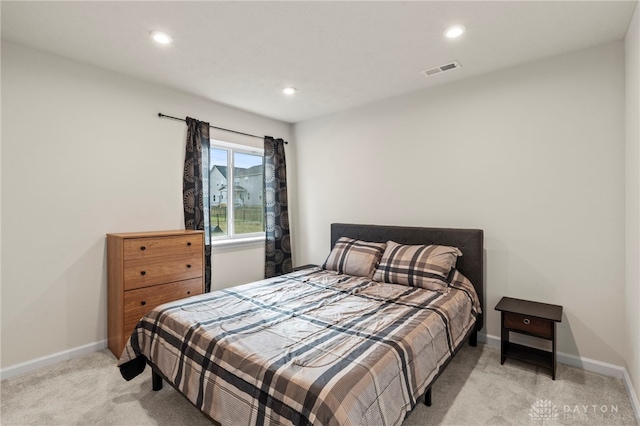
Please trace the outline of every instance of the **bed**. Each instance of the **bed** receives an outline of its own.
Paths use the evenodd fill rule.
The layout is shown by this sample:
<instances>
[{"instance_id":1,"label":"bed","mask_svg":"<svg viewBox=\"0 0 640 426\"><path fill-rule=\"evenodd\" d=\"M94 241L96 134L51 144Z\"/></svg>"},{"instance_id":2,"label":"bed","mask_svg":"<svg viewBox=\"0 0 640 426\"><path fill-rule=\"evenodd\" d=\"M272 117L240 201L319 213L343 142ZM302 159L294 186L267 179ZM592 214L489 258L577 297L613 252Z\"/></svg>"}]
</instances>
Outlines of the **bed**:
<instances>
[{"instance_id":1,"label":"bed","mask_svg":"<svg viewBox=\"0 0 640 426\"><path fill-rule=\"evenodd\" d=\"M476 346L477 332L482 328L483 274L483 230L345 224L331 224L331 252L322 267L307 267L286 275L189 298L157 307L142 318L134 330L118 363L123 378L131 380L151 365L154 391L160 388L166 380L207 416L223 425L304 424L341 425L400 424L421 398L430 406L432 385L464 342ZM410 282L398 283L407 277L395 261L399 253L411 254L411 274L423 251L409 251L418 245L448 248L457 252L450 270L431 267L427 275L408 275ZM362 269L361 255L369 259L373 252L373 270Z\"/></svg>"}]
</instances>

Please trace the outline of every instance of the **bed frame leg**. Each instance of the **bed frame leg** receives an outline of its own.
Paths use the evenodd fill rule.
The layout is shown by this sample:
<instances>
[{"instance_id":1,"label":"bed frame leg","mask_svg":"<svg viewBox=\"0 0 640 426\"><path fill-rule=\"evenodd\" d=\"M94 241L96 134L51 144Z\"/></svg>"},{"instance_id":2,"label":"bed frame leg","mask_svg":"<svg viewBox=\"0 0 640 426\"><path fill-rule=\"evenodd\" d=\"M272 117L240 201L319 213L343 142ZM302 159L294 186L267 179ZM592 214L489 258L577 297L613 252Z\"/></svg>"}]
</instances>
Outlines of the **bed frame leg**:
<instances>
[{"instance_id":1,"label":"bed frame leg","mask_svg":"<svg viewBox=\"0 0 640 426\"><path fill-rule=\"evenodd\" d=\"M427 406L431 406L432 404L432 391L430 387L425 393L424 398L425 396L425 405Z\"/></svg>"},{"instance_id":2,"label":"bed frame leg","mask_svg":"<svg viewBox=\"0 0 640 426\"><path fill-rule=\"evenodd\" d=\"M158 391L162 389L163 385L163 380L161 376L157 373L154 371L152 371L152 387L153 391Z\"/></svg>"},{"instance_id":3,"label":"bed frame leg","mask_svg":"<svg viewBox=\"0 0 640 426\"><path fill-rule=\"evenodd\" d=\"M473 347L477 347L477 337L478 333L477 330L475 330L470 334L469 339L469 345Z\"/></svg>"}]
</instances>

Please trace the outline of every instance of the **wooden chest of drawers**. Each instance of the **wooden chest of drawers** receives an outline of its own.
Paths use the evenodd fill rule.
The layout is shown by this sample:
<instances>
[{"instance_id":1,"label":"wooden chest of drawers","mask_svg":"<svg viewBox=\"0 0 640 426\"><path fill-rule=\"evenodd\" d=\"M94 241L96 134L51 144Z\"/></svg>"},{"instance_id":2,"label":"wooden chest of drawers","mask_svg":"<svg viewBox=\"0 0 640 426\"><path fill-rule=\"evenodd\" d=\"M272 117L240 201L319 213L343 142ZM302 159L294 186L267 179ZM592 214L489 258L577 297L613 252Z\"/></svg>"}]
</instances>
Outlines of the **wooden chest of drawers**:
<instances>
[{"instance_id":1,"label":"wooden chest of drawers","mask_svg":"<svg viewBox=\"0 0 640 426\"><path fill-rule=\"evenodd\" d=\"M119 358L132 331L140 318L153 308L164 303L203 293L204 289L204 231L178 231L107 234L108 290L108 347Z\"/></svg>"}]
</instances>

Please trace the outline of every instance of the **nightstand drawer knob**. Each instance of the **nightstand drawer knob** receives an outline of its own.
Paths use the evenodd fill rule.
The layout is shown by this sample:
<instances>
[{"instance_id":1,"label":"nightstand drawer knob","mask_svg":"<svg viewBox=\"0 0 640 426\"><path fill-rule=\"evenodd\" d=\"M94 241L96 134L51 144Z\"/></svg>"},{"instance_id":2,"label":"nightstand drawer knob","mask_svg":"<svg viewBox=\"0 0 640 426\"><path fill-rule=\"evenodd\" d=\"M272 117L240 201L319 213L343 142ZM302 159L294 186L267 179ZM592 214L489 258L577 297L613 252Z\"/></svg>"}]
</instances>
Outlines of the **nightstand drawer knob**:
<instances>
[{"instance_id":1,"label":"nightstand drawer knob","mask_svg":"<svg viewBox=\"0 0 640 426\"><path fill-rule=\"evenodd\" d=\"M530 324L530 320L528 318L524 318L526 319L523 319L523 323L526 325L529 325Z\"/></svg>"},{"instance_id":2,"label":"nightstand drawer knob","mask_svg":"<svg viewBox=\"0 0 640 426\"><path fill-rule=\"evenodd\" d=\"M187 291L187 295L190 295L191 292L189 291Z\"/></svg>"},{"instance_id":3,"label":"nightstand drawer knob","mask_svg":"<svg viewBox=\"0 0 640 426\"><path fill-rule=\"evenodd\" d=\"M146 248L145 246L141 246L140 249L141 250L143 251L147 249Z\"/></svg>"},{"instance_id":4,"label":"nightstand drawer knob","mask_svg":"<svg viewBox=\"0 0 640 426\"><path fill-rule=\"evenodd\" d=\"M146 275L146 271L142 271L139 273L143 276Z\"/></svg>"},{"instance_id":5,"label":"nightstand drawer knob","mask_svg":"<svg viewBox=\"0 0 640 426\"><path fill-rule=\"evenodd\" d=\"M186 266L187 268L191 268L191 264L187 264Z\"/></svg>"},{"instance_id":6,"label":"nightstand drawer knob","mask_svg":"<svg viewBox=\"0 0 640 426\"><path fill-rule=\"evenodd\" d=\"M146 301L141 301L141 305L143 306L146 305Z\"/></svg>"},{"instance_id":7,"label":"nightstand drawer knob","mask_svg":"<svg viewBox=\"0 0 640 426\"><path fill-rule=\"evenodd\" d=\"M191 242L187 242L187 246L191 246L193 244Z\"/></svg>"}]
</instances>

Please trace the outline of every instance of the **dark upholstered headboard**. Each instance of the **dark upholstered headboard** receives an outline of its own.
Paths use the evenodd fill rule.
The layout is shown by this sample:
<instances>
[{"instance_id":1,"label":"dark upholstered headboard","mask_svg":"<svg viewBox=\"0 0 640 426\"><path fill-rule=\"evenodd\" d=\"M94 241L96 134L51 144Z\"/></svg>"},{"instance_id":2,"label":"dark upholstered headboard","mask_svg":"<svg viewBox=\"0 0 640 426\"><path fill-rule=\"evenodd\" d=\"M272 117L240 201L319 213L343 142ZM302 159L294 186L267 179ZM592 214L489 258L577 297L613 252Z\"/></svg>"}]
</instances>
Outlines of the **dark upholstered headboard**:
<instances>
[{"instance_id":1,"label":"dark upholstered headboard","mask_svg":"<svg viewBox=\"0 0 640 426\"><path fill-rule=\"evenodd\" d=\"M369 225L334 223L331 227L331 248L341 236L373 242L386 242L390 240L403 244L432 244L458 247L464 253L457 261L456 268L473 283L484 311L484 264L483 241L483 230L473 229L431 228L417 227ZM483 314L477 318L476 330L481 330L483 326Z\"/></svg>"}]
</instances>

